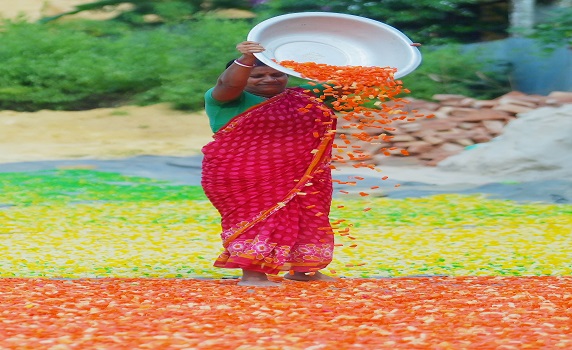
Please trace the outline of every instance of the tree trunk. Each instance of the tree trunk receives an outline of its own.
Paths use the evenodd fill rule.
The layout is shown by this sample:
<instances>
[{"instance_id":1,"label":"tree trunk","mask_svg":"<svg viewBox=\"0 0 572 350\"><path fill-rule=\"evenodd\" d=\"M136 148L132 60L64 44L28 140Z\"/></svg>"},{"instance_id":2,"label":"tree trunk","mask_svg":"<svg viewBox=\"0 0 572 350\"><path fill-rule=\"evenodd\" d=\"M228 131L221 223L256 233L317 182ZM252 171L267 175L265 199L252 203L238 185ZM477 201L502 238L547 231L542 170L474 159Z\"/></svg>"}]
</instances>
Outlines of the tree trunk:
<instances>
[{"instance_id":1,"label":"tree trunk","mask_svg":"<svg viewBox=\"0 0 572 350\"><path fill-rule=\"evenodd\" d=\"M511 0L511 9L509 21L510 25L510 31L513 36L521 36L516 33L529 32L533 28L535 21L535 12L536 0Z\"/></svg>"}]
</instances>

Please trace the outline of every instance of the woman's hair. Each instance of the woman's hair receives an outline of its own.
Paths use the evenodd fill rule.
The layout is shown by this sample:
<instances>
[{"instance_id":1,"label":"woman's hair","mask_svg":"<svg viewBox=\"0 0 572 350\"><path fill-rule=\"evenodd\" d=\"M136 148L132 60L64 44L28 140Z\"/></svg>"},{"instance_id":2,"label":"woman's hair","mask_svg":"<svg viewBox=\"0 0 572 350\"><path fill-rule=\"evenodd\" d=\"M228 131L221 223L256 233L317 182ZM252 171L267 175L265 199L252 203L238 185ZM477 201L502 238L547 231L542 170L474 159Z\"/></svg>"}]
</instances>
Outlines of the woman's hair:
<instances>
[{"instance_id":1,"label":"woman's hair","mask_svg":"<svg viewBox=\"0 0 572 350\"><path fill-rule=\"evenodd\" d=\"M258 59L257 58L254 65L256 66L256 67L267 66L267 65ZM226 68L228 68L234 63L234 59L233 59L226 64Z\"/></svg>"}]
</instances>

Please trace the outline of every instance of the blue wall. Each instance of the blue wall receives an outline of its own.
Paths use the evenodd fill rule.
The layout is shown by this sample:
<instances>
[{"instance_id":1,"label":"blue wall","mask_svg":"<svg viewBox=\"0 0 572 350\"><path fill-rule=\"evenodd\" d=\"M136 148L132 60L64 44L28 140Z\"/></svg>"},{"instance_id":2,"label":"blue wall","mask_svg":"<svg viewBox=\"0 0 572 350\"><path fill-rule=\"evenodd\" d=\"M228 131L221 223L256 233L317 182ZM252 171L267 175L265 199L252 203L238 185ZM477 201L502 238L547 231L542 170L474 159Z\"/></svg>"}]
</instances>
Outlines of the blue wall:
<instances>
[{"instance_id":1,"label":"blue wall","mask_svg":"<svg viewBox=\"0 0 572 350\"><path fill-rule=\"evenodd\" d=\"M520 91L529 94L547 95L553 91L572 91L572 49L563 47L547 54L538 43L532 39L520 38L511 38L502 40L468 45L469 50L477 49L480 54L486 54L488 59L489 58L508 62L512 64L512 74L511 78L513 90Z\"/></svg>"}]
</instances>

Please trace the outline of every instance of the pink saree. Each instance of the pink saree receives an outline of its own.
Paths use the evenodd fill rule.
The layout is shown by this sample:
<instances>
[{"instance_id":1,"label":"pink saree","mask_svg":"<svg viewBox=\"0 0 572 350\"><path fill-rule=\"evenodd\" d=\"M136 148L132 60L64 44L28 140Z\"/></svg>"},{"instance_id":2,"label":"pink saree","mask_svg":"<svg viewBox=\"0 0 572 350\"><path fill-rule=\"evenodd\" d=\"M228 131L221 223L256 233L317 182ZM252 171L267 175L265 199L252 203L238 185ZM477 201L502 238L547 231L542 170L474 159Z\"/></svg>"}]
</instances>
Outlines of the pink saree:
<instances>
[{"instance_id":1,"label":"pink saree","mask_svg":"<svg viewBox=\"0 0 572 350\"><path fill-rule=\"evenodd\" d=\"M331 262L334 248L334 236L329 220L332 192L331 170L329 166L335 127L335 120L332 112L315 98L299 89L288 90L238 115L214 135L214 140L204 147L202 185L208 198L221 215L222 237L224 252L216 259L214 266L224 268L240 268L272 274L290 270L305 272L315 271L325 267Z\"/></svg>"}]
</instances>

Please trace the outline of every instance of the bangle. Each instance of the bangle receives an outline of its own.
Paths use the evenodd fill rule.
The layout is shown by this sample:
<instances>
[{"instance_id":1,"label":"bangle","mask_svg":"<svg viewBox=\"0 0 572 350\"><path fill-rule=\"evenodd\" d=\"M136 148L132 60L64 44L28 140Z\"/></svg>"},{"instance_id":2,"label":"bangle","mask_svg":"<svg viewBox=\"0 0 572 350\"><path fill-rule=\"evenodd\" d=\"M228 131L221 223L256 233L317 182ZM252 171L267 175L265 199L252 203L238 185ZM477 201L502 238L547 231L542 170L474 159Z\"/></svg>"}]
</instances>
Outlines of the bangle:
<instances>
[{"instance_id":1,"label":"bangle","mask_svg":"<svg viewBox=\"0 0 572 350\"><path fill-rule=\"evenodd\" d=\"M254 63L253 65L247 65L242 63L235 59L234 62L236 64L242 67L248 68L252 68L255 67Z\"/></svg>"}]
</instances>

